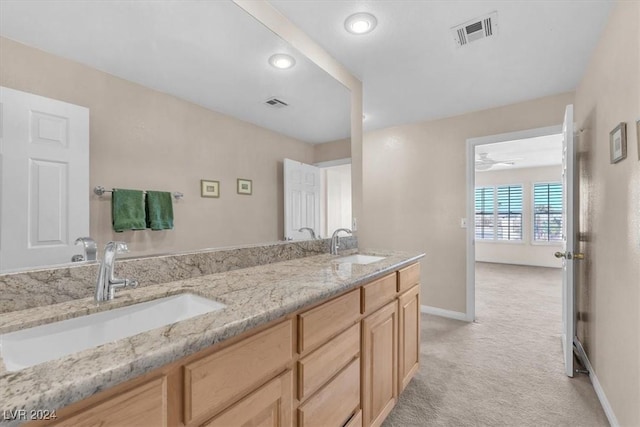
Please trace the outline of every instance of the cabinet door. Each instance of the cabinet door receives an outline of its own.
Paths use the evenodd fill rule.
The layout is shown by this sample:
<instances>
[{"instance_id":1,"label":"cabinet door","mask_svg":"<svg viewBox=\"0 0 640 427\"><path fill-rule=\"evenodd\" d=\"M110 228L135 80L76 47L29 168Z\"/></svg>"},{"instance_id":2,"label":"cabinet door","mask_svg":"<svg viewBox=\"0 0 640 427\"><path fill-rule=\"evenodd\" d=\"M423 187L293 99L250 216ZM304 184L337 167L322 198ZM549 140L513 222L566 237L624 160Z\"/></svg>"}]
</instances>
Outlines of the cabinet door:
<instances>
[{"instance_id":1,"label":"cabinet door","mask_svg":"<svg viewBox=\"0 0 640 427\"><path fill-rule=\"evenodd\" d=\"M397 395L397 357L398 341L397 337L398 329L397 302L395 301L383 307L362 321L362 351L363 369L362 402L364 426L380 426L395 404Z\"/></svg>"},{"instance_id":2,"label":"cabinet door","mask_svg":"<svg viewBox=\"0 0 640 427\"><path fill-rule=\"evenodd\" d=\"M210 427L227 427L231 426L244 427L292 427L292 400L293 378L291 370L271 381L246 397L221 414L206 422L203 426Z\"/></svg>"},{"instance_id":3,"label":"cabinet door","mask_svg":"<svg viewBox=\"0 0 640 427\"><path fill-rule=\"evenodd\" d=\"M419 368L420 326L420 286L417 285L399 297L399 348L398 385L399 389L398 393L402 392Z\"/></svg>"}]
</instances>

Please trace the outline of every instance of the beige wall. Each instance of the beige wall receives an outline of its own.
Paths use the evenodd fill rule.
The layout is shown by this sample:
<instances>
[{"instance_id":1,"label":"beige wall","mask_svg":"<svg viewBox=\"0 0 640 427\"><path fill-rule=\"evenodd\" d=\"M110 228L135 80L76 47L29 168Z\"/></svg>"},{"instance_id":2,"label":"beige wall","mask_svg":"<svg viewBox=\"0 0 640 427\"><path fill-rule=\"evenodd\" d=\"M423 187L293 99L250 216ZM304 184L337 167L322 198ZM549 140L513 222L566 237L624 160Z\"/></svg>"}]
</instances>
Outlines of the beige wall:
<instances>
[{"instance_id":1,"label":"beige wall","mask_svg":"<svg viewBox=\"0 0 640 427\"><path fill-rule=\"evenodd\" d=\"M423 251L427 255L422 264L422 304L459 312L466 312L466 230L460 227L460 219L466 216L466 140L471 138L562 124L565 105L573 103L573 93L567 93L444 119L394 127L366 133L363 145L363 190L364 222L359 222L364 232L359 235L359 247Z\"/></svg>"},{"instance_id":2,"label":"beige wall","mask_svg":"<svg viewBox=\"0 0 640 427\"><path fill-rule=\"evenodd\" d=\"M481 172L475 172L476 186L523 185L523 240L517 242L513 241L509 242L494 241L490 242L476 241L476 261L561 268L563 262L553 256L554 252L561 249L561 243L533 243L533 184L540 182L560 182L562 178L562 166L553 166L511 169Z\"/></svg>"},{"instance_id":3,"label":"beige wall","mask_svg":"<svg viewBox=\"0 0 640 427\"><path fill-rule=\"evenodd\" d=\"M579 135L580 211L581 252L585 252L585 262L579 263L577 278L578 335L583 343L596 375L620 424L624 426L640 426L640 166L638 150L638 135L634 124L640 117L640 2L618 2L613 9L606 27L576 92L575 112L577 127L584 130ZM627 158L616 165L610 164L609 147L609 132L620 122L627 122Z\"/></svg>"},{"instance_id":4,"label":"beige wall","mask_svg":"<svg viewBox=\"0 0 640 427\"><path fill-rule=\"evenodd\" d=\"M334 141L314 145L314 163L318 163L323 162L348 158L351 158L351 141L348 139L344 139L340 140Z\"/></svg>"},{"instance_id":5,"label":"beige wall","mask_svg":"<svg viewBox=\"0 0 640 427\"><path fill-rule=\"evenodd\" d=\"M175 227L173 231L143 231L115 233L111 229L110 197L91 196L91 234L102 245L109 240L126 240L134 254L154 253L282 240L283 232L283 203L281 161L285 157L308 163L313 163L313 146L121 79L82 65L0 37L0 85L84 106L90 108L91 170L90 186L97 186L177 191L184 192L185 198L174 205ZM221 185L221 198L200 198L200 179L219 180ZM236 194L236 178L253 179L253 196L244 196Z\"/></svg>"}]
</instances>

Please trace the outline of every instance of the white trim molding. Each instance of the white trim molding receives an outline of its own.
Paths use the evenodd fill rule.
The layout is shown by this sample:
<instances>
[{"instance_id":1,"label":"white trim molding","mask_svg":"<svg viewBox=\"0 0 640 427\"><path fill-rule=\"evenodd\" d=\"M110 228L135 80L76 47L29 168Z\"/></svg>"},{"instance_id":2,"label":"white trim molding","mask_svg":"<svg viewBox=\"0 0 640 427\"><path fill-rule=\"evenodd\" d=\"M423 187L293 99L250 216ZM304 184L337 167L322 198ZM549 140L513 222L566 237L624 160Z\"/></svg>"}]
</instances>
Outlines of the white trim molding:
<instances>
[{"instance_id":1,"label":"white trim molding","mask_svg":"<svg viewBox=\"0 0 640 427\"><path fill-rule=\"evenodd\" d=\"M425 305L421 305L421 313L429 314L447 318L464 321L469 321L466 314L461 312L447 310L436 307Z\"/></svg>"},{"instance_id":2,"label":"white trim molding","mask_svg":"<svg viewBox=\"0 0 640 427\"><path fill-rule=\"evenodd\" d=\"M611 427L619 427L620 425L600 383L594 371L586 353L581 343L576 336L574 339L574 344L577 350L578 355L580 359L589 373L589 377L597 396L606 415Z\"/></svg>"}]
</instances>

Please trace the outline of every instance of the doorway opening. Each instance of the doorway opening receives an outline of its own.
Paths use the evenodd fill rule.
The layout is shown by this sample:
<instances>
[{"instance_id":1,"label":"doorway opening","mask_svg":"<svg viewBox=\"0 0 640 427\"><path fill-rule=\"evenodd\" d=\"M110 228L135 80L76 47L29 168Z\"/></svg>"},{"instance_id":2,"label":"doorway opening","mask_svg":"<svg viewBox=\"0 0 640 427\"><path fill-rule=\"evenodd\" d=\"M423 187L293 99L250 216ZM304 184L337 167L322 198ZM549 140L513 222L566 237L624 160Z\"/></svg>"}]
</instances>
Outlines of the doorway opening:
<instances>
[{"instance_id":1,"label":"doorway opening","mask_svg":"<svg viewBox=\"0 0 640 427\"><path fill-rule=\"evenodd\" d=\"M467 140L467 298L466 316L468 321L476 321L476 262L513 265L526 265L552 268L561 266L558 260L553 258L554 240L557 236L555 212L548 208L546 219L543 214L542 195L555 194L562 177L562 125L471 139ZM538 191L538 204L533 194Z\"/></svg>"}]
</instances>

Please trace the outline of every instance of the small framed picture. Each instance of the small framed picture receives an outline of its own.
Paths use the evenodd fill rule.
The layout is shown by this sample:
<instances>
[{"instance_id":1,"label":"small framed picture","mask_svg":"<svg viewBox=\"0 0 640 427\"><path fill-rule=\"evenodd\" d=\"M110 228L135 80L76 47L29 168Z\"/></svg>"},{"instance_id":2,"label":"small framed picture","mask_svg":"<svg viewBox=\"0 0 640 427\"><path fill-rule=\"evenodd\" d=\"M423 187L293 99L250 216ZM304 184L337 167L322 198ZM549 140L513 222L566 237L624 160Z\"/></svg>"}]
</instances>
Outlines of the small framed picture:
<instances>
[{"instance_id":1,"label":"small framed picture","mask_svg":"<svg viewBox=\"0 0 640 427\"><path fill-rule=\"evenodd\" d=\"M626 123L622 122L615 127L610 133L610 160L612 164L616 163L626 158L627 154L626 127Z\"/></svg>"},{"instance_id":2,"label":"small framed picture","mask_svg":"<svg viewBox=\"0 0 640 427\"><path fill-rule=\"evenodd\" d=\"M237 192L238 194L247 195L251 195L252 193L252 180L238 178L237 181Z\"/></svg>"},{"instance_id":3,"label":"small framed picture","mask_svg":"<svg viewBox=\"0 0 640 427\"><path fill-rule=\"evenodd\" d=\"M220 194L220 186L219 181L201 180L201 197L219 198Z\"/></svg>"}]
</instances>

